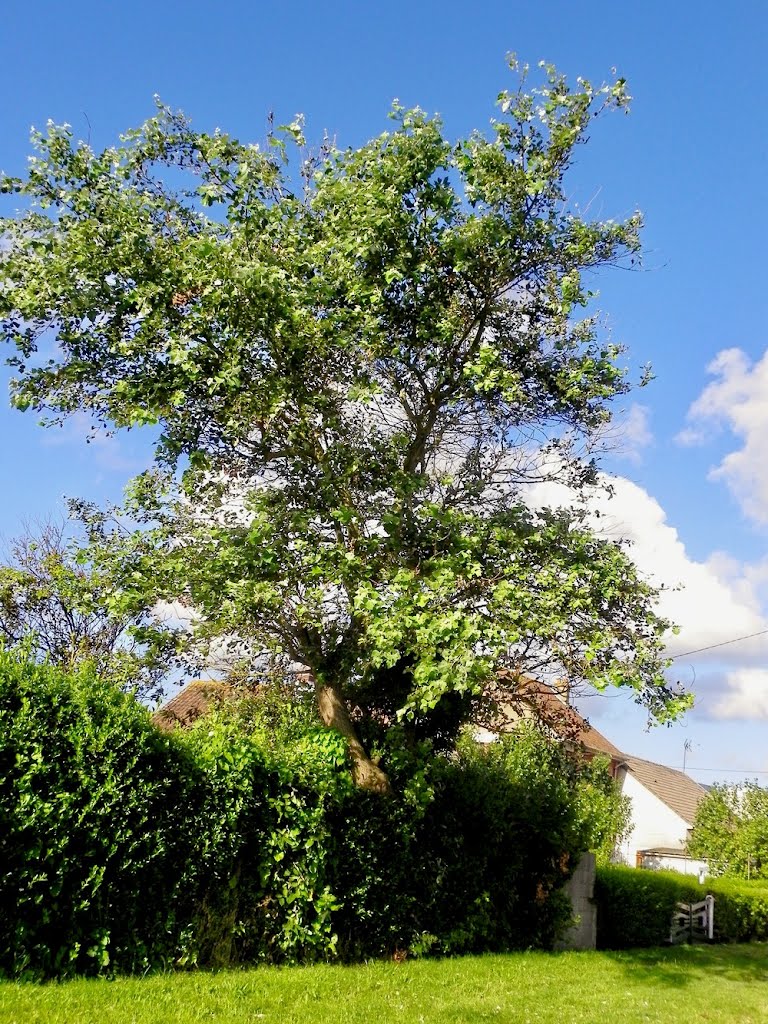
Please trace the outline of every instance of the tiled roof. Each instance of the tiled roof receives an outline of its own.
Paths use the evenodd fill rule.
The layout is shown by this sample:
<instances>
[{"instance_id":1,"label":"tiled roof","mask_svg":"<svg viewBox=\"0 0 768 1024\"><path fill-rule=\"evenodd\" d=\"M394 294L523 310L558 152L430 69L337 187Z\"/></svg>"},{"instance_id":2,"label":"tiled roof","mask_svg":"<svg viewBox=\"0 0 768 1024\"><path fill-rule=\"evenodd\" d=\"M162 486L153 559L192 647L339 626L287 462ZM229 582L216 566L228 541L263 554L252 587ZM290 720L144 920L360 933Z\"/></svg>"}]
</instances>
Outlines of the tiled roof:
<instances>
[{"instance_id":1,"label":"tiled roof","mask_svg":"<svg viewBox=\"0 0 768 1024\"><path fill-rule=\"evenodd\" d=\"M551 685L529 677L522 676L516 681L517 693L504 706L504 710L511 719L535 716L554 733L570 741L581 745L591 752L605 754L615 760L623 760L623 754L615 745L583 718L575 708L567 703L562 695ZM503 676L499 678L515 678Z\"/></svg>"},{"instance_id":2,"label":"tiled roof","mask_svg":"<svg viewBox=\"0 0 768 1024\"><path fill-rule=\"evenodd\" d=\"M690 827L693 823L698 805L706 794L705 788L679 770L628 755L623 755L622 759L627 768L638 781L684 820Z\"/></svg>"},{"instance_id":3,"label":"tiled roof","mask_svg":"<svg viewBox=\"0 0 768 1024\"><path fill-rule=\"evenodd\" d=\"M578 740L589 750L605 754L616 760L623 760L624 756L615 745L584 719L584 726L581 730L578 736Z\"/></svg>"},{"instance_id":4,"label":"tiled roof","mask_svg":"<svg viewBox=\"0 0 768 1024\"><path fill-rule=\"evenodd\" d=\"M503 711L508 718L514 720L535 715L554 732L570 741L583 745L589 751L606 754L615 760L624 760L624 756L609 740L593 727L549 685L529 677L522 676L516 679L517 690L512 703L505 704ZM191 724L208 710L213 699L229 695L232 691L227 684L215 681L197 680L186 684L170 701L155 712L152 718L159 727L168 729ZM312 676L305 670L292 673L298 681L307 682Z\"/></svg>"},{"instance_id":5,"label":"tiled roof","mask_svg":"<svg viewBox=\"0 0 768 1024\"><path fill-rule=\"evenodd\" d=\"M161 729L170 730L176 727L189 725L206 713L212 701L218 697L226 696L231 690L225 683L208 680L195 680L187 684L169 701L152 715L153 720Z\"/></svg>"}]
</instances>

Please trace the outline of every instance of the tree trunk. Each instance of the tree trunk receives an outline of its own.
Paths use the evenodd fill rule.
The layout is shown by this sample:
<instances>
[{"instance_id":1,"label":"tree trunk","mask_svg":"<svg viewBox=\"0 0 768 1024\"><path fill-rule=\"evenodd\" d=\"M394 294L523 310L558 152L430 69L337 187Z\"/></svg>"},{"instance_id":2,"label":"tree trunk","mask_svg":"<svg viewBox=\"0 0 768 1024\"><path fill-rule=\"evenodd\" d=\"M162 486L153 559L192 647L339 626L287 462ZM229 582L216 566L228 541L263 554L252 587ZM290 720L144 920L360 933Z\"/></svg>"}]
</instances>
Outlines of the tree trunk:
<instances>
[{"instance_id":1,"label":"tree trunk","mask_svg":"<svg viewBox=\"0 0 768 1024\"><path fill-rule=\"evenodd\" d=\"M346 704L337 687L327 684L318 684L316 690L319 713L325 725L334 729L346 739L352 762L352 773L354 782L359 788L384 794L391 794L391 787L388 777L368 755L359 738L350 717Z\"/></svg>"}]
</instances>

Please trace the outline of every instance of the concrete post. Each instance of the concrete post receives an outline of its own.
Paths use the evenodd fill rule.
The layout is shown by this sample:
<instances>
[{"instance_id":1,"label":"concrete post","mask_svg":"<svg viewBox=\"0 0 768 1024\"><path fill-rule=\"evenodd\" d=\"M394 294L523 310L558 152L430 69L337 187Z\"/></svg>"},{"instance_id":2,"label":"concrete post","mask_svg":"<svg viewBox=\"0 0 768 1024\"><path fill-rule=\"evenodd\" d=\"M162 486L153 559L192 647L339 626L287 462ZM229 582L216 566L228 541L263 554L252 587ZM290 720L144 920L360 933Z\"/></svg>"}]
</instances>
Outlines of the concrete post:
<instances>
[{"instance_id":1,"label":"concrete post","mask_svg":"<svg viewBox=\"0 0 768 1024\"><path fill-rule=\"evenodd\" d=\"M596 948L597 910L593 900L596 869L595 853L584 853L571 879L566 883L565 890L570 897L573 913L574 923L556 944L555 950L583 950Z\"/></svg>"}]
</instances>

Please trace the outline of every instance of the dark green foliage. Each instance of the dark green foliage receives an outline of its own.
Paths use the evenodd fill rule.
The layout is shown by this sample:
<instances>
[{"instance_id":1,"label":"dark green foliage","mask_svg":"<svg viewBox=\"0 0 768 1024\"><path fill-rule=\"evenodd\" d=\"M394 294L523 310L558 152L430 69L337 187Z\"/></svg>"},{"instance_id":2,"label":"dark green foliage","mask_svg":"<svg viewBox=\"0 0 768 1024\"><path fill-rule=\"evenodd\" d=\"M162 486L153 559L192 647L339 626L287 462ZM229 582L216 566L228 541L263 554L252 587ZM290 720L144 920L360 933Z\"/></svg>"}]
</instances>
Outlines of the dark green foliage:
<instances>
[{"instance_id":1,"label":"dark green foliage","mask_svg":"<svg viewBox=\"0 0 768 1024\"><path fill-rule=\"evenodd\" d=\"M282 786L297 787L299 765L303 766L301 820L322 799L325 808L312 827L322 865L325 893L333 893L338 903L330 917L339 955L348 960L388 954L394 951L454 953L548 946L568 919L570 908L560 891L583 850L596 848L613 828L620 796L613 793L599 763L579 763L533 728L485 748L466 738L451 757L432 757L429 745L414 745L410 728L388 730L385 754L397 795L388 801L354 788L343 771L343 746L333 751L325 732L296 730L297 710L287 701L282 705L288 721L277 722L268 703L269 733L261 727L262 702L234 714L247 724L262 750L266 739L283 771ZM324 755L307 769L310 738L315 757L325 743Z\"/></svg>"},{"instance_id":2,"label":"dark green foliage","mask_svg":"<svg viewBox=\"0 0 768 1024\"><path fill-rule=\"evenodd\" d=\"M61 975L117 969L139 970L173 955L176 923L190 914L188 879L176 867L191 859L191 831L186 824L200 812L202 792L196 768L182 750L153 727L145 710L127 695L85 673L68 675L52 667L24 662L0 650L0 904L4 909L0 934L0 970L13 974L34 973Z\"/></svg>"},{"instance_id":3,"label":"dark green foliage","mask_svg":"<svg viewBox=\"0 0 768 1024\"><path fill-rule=\"evenodd\" d=\"M598 948L629 948L660 945L669 940L671 919L678 901L697 901L704 898L708 889L700 887L695 878L672 872L651 871L619 866L611 866L598 869L595 887L595 898L598 907L597 922L597 936Z\"/></svg>"},{"instance_id":4,"label":"dark green foliage","mask_svg":"<svg viewBox=\"0 0 768 1024\"><path fill-rule=\"evenodd\" d=\"M576 787L578 771L557 748L533 732L484 748L465 741L456 757L434 759L409 774L401 800L384 801L356 792L339 812L347 818L336 831L345 837L334 863L336 890L350 895L333 918L339 932L341 953L349 959L392 951L456 953L548 946L568 919L569 909L558 892L591 837L578 822Z\"/></svg>"},{"instance_id":5,"label":"dark green foliage","mask_svg":"<svg viewBox=\"0 0 768 1024\"><path fill-rule=\"evenodd\" d=\"M603 823L585 809L584 769L534 730L485 748L464 740L453 757L433 755L427 745L414 745L410 733L393 728L386 737L395 795L387 800L353 787L343 737L313 724L301 705L282 699L279 691L216 710L185 732L163 735L133 698L85 673L71 674L0 652L0 895L5 912L0 931L0 972L13 976L55 977L137 971L172 965L353 960L392 954L456 953L549 946L569 917L561 889L582 850L596 845Z\"/></svg>"},{"instance_id":6,"label":"dark green foliage","mask_svg":"<svg viewBox=\"0 0 768 1024\"><path fill-rule=\"evenodd\" d=\"M708 879L701 885L694 877L672 872L652 871L619 866L598 868L594 897L598 907L598 949L619 949L662 945L669 940L671 918L678 902L699 902L710 892L715 898L715 912L714 941L744 942L768 940L768 886L720 879Z\"/></svg>"},{"instance_id":7,"label":"dark green foliage","mask_svg":"<svg viewBox=\"0 0 768 1024\"><path fill-rule=\"evenodd\" d=\"M484 748L466 742L457 761L442 762L436 772L435 797L425 818L424 843L432 860L432 874L440 881L430 894L431 927L426 930L443 937L439 944L447 953L550 946L571 911L557 894L573 869L579 852L590 845L590 838L578 822L576 788L578 772L559 747L532 731Z\"/></svg>"}]
</instances>

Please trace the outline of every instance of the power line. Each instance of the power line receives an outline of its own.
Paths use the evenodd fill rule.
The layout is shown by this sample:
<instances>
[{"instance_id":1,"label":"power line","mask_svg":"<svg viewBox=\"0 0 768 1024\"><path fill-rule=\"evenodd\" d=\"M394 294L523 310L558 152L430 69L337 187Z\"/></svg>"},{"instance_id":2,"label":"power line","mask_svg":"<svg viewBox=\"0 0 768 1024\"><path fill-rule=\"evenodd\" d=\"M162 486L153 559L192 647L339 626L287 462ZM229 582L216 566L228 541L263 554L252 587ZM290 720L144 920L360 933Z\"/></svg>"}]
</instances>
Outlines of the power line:
<instances>
[{"instance_id":1,"label":"power line","mask_svg":"<svg viewBox=\"0 0 768 1024\"><path fill-rule=\"evenodd\" d=\"M670 659L672 661L706 651L724 646L729 645L763 635L768 634L768 629L764 629L757 632L728 640L686 652L671 656Z\"/></svg>"},{"instance_id":2,"label":"power line","mask_svg":"<svg viewBox=\"0 0 768 1024\"><path fill-rule=\"evenodd\" d=\"M694 771L737 773L747 775L768 775L768 769L760 770L754 769L732 768L712 768L698 767L693 765L689 765L685 768L686 773ZM677 771L682 771L682 768L678 768Z\"/></svg>"}]
</instances>

